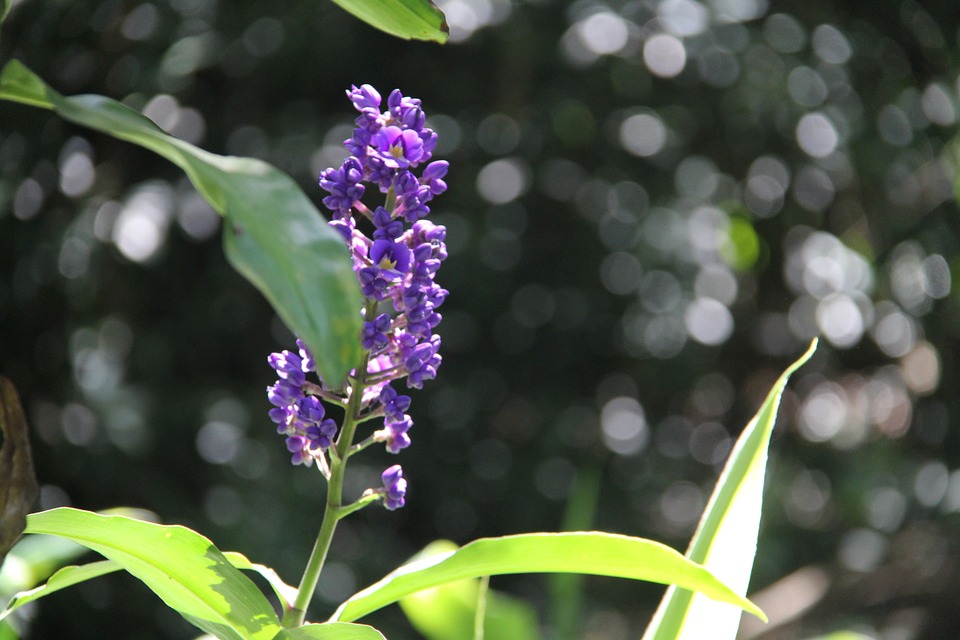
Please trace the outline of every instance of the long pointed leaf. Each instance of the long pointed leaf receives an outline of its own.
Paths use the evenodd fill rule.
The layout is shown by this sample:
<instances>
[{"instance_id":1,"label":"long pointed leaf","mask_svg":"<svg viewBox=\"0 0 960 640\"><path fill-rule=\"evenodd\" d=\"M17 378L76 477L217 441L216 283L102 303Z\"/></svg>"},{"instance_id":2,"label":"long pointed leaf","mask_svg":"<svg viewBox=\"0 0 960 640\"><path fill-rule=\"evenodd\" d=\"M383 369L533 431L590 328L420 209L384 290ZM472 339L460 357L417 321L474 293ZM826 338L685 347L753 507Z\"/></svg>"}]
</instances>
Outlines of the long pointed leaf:
<instances>
[{"instance_id":1,"label":"long pointed leaf","mask_svg":"<svg viewBox=\"0 0 960 640\"><path fill-rule=\"evenodd\" d=\"M279 621L271 605L251 581L241 574L208 539L185 527L159 525L119 516L106 516L70 508L59 508L33 514L27 517L27 533L56 535L82 545L117 563L143 582L171 607L199 628L220 638L231 640L270 640L280 631Z\"/></svg>"},{"instance_id":2,"label":"long pointed leaf","mask_svg":"<svg viewBox=\"0 0 960 640\"><path fill-rule=\"evenodd\" d=\"M654 541L601 532L572 532L568 533L536 533L481 539L468 544L454 552L430 557L402 566L377 583L351 597L338 608L330 620L353 621L420 590L467 578L516 573L579 573L644 580L664 584L674 584L701 591L710 597L739 606L759 616L763 613L748 600L736 594L704 568L682 556L679 552Z\"/></svg>"},{"instance_id":3,"label":"long pointed leaf","mask_svg":"<svg viewBox=\"0 0 960 640\"><path fill-rule=\"evenodd\" d=\"M757 413L744 430L733 449L706 508L686 555L693 561L701 563L742 596L746 593L755 557L761 510L768 447L781 397L790 376L812 356L818 346L815 339L806 352L780 376ZM741 614L740 610L704 598L700 595L670 587L667 592L644 635L644 640L732 640L736 635Z\"/></svg>"},{"instance_id":4,"label":"long pointed leaf","mask_svg":"<svg viewBox=\"0 0 960 640\"><path fill-rule=\"evenodd\" d=\"M17 60L11 60L0 73L0 98L52 110L67 120L152 150L182 168L202 196L226 219L223 234L225 252L233 267L259 289L290 329L307 343L325 380L336 386L358 362L361 347L359 343L361 295L344 242L325 222L316 208L290 177L269 164L255 159L220 156L203 150L167 134L146 117L118 102L98 95L62 97Z\"/></svg>"},{"instance_id":5,"label":"long pointed leaf","mask_svg":"<svg viewBox=\"0 0 960 640\"><path fill-rule=\"evenodd\" d=\"M443 13L429 0L334 0L335 3L358 18L385 32L403 39L414 39L435 41L441 43L448 39L448 29Z\"/></svg>"}]
</instances>

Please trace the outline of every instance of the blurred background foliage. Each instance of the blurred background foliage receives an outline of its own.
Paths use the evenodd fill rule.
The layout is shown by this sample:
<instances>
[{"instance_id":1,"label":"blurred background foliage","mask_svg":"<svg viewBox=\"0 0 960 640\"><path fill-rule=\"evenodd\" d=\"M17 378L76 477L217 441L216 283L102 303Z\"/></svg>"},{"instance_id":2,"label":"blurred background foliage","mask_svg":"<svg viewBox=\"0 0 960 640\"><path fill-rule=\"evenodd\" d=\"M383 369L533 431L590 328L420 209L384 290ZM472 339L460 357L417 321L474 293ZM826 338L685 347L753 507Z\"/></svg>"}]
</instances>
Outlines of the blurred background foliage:
<instances>
[{"instance_id":1,"label":"blurred background foliage","mask_svg":"<svg viewBox=\"0 0 960 640\"><path fill-rule=\"evenodd\" d=\"M0 32L0 59L19 58L61 92L106 94L143 111L170 132L214 152L262 157L290 173L318 204L318 171L341 162L353 115L343 91L356 82L420 97L441 140L436 155L451 161L450 190L434 207L435 221L447 225L450 256L439 279L452 293L444 307L441 378L413 396L414 445L399 457L412 484L407 507L396 513L368 509L341 525L312 616L320 620L344 597L371 582L437 537L464 543L475 537L576 526L647 536L684 549L730 445L780 371L815 334L826 338L785 397L775 439L754 586L773 624L745 626L743 638L807 638L845 629L882 640L940 639L960 635L960 448L958 378L960 232L953 192L960 64L960 6L951 1L811 2L752 0L442 0L452 36L447 46L399 41L367 27L327 1L20 0ZM18 384L32 424L43 508L67 504L93 509L133 504L197 529L296 582L318 526L323 490L316 472L293 467L266 414L267 354L294 341L261 297L226 264L218 241L219 220L174 167L144 150L68 125L46 112L0 103L0 371ZM29 625L29 638L193 638L194 631L127 576L108 576L40 603ZM663 588L586 578L578 638L638 638ZM535 602L550 636L549 583L543 576L495 578L492 585ZM388 456L372 453L352 469L350 492L373 485ZM394 640L417 637L395 607L370 619Z\"/></svg>"}]
</instances>

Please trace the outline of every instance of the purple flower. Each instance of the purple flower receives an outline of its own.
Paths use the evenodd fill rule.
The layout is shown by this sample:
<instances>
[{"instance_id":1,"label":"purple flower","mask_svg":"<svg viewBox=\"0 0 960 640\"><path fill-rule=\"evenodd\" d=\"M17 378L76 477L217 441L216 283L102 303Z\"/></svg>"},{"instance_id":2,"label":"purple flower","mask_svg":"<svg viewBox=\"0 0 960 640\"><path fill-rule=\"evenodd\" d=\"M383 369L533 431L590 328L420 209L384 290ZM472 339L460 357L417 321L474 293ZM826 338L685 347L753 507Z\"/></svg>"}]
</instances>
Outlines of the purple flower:
<instances>
[{"instance_id":1,"label":"purple flower","mask_svg":"<svg viewBox=\"0 0 960 640\"><path fill-rule=\"evenodd\" d=\"M357 201L363 196L365 188L361 183L364 175L363 167L356 157L350 156L343 163L339 169L327 169L320 174L319 181L319 186L331 194L323 199L323 204L336 213L347 214Z\"/></svg>"},{"instance_id":2,"label":"purple flower","mask_svg":"<svg viewBox=\"0 0 960 640\"><path fill-rule=\"evenodd\" d=\"M385 415L389 420L398 421L402 420L411 403L411 397L404 395L400 395L391 386L387 385L380 391L379 400L384 410Z\"/></svg>"},{"instance_id":3,"label":"purple flower","mask_svg":"<svg viewBox=\"0 0 960 640\"><path fill-rule=\"evenodd\" d=\"M302 362L302 369L304 373L312 372L316 371L315 361L312 354L306 345L301 339L297 338L296 342Z\"/></svg>"},{"instance_id":4,"label":"purple flower","mask_svg":"<svg viewBox=\"0 0 960 640\"><path fill-rule=\"evenodd\" d=\"M404 506L407 486L407 482L402 475L402 469L400 465L392 465L383 472L381 478L383 483L382 494L384 498L384 506L389 510L395 510Z\"/></svg>"},{"instance_id":5,"label":"purple flower","mask_svg":"<svg viewBox=\"0 0 960 640\"><path fill-rule=\"evenodd\" d=\"M385 166L396 169L404 169L412 164L416 164L423 156L423 142L416 131L409 129L402 129L396 126L387 126L380 130L375 139L377 150L384 162Z\"/></svg>"},{"instance_id":6,"label":"purple flower","mask_svg":"<svg viewBox=\"0 0 960 640\"><path fill-rule=\"evenodd\" d=\"M303 392L299 385L296 385L287 380L282 379L266 389L269 401L276 407L284 407L293 404L303 396Z\"/></svg>"},{"instance_id":7,"label":"purple flower","mask_svg":"<svg viewBox=\"0 0 960 640\"><path fill-rule=\"evenodd\" d=\"M358 110L370 108L379 109L381 101L381 96L374 87L368 84L364 84L359 88L354 85L347 92L347 96Z\"/></svg>"},{"instance_id":8,"label":"purple flower","mask_svg":"<svg viewBox=\"0 0 960 640\"><path fill-rule=\"evenodd\" d=\"M407 433L413 424L412 419L407 415L403 415L401 419L396 421L386 420L384 425L386 433L386 448L388 452L396 454L403 449L408 447L411 443L410 437Z\"/></svg>"},{"instance_id":9,"label":"purple flower","mask_svg":"<svg viewBox=\"0 0 960 640\"><path fill-rule=\"evenodd\" d=\"M303 368L303 361L301 357L285 350L279 353L272 353L268 358L268 362L272 368L276 370L279 378L286 380L292 385L298 387L302 386L305 381L305 376Z\"/></svg>"},{"instance_id":10,"label":"purple flower","mask_svg":"<svg viewBox=\"0 0 960 640\"><path fill-rule=\"evenodd\" d=\"M371 322L364 322L362 336L362 344L364 348L370 350L385 347L389 340L386 334L391 330L392 322L390 316L385 313L379 315Z\"/></svg>"}]
</instances>

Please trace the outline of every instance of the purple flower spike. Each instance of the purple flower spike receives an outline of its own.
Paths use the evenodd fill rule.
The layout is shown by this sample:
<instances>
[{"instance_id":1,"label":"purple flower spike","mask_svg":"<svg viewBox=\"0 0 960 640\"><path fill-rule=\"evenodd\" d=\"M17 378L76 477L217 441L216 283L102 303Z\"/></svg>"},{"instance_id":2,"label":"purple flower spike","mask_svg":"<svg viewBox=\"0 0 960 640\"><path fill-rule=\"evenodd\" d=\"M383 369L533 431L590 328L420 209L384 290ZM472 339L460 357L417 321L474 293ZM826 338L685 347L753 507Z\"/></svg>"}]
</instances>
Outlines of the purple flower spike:
<instances>
[{"instance_id":1,"label":"purple flower spike","mask_svg":"<svg viewBox=\"0 0 960 640\"><path fill-rule=\"evenodd\" d=\"M448 162L431 160L437 144L437 133L428 127L420 99L404 96L397 88L383 97L372 85L353 86L345 93L357 112L354 128L344 145L349 155L339 166L321 171L318 184L326 193L322 203L332 211L330 224L345 241L364 300L362 329L358 339L367 352L365 377L352 373L346 380L307 382L308 377L318 378L315 359L301 340L297 341L298 350L271 354L267 361L277 374L277 381L267 389L270 418L285 439L293 464L311 465L315 461L327 475L343 459L325 457L338 438L339 424L327 417L320 397L357 413L344 418L361 422L376 415L383 417L383 428L374 432L373 440L384 443L388 452L397 453L410 445L410 396L399 394L392 386L393 381L405 381L408 388L421 388L424 382L435 377L441 362L439 337L432 332L442 319L437 311L449 293L434 281L446 254L445 228L427 221L434 198L447 190ZM383 472L383 488L377 490L390 510L403 506L407 484L398 465ZM375 198L377 190L386 197L379 203L361 201ZM359 395L359 403L349 401Z\"/></svg>"},{"instance_id":2,"label":"purple flower spike","mask_svg":"<svg viewBox=\"0 0 960 640\"><path fill-rule=\"evenodd\" d=\"M382 474L384 505L387 509L392 511L404 506L407 486L407 482L402 475L402 469L400 465L393 465L385 470Z\"/></svg>"}]
</instances>

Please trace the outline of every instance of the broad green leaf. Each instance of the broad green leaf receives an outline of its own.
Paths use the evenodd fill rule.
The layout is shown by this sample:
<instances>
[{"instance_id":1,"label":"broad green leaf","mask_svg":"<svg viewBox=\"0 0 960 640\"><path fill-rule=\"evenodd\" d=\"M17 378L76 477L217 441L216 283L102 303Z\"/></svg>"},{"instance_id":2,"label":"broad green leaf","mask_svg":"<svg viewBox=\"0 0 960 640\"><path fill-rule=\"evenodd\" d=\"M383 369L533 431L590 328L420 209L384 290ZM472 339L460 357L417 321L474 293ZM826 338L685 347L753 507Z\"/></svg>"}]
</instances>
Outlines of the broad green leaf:
<instances>
[{"instance_id":1,"label":"broad green leaf","mask_svg":"<svg viewBox=\"0 0 960 640\"><path fill-rule=\"evenodd\" d=\"M746 594L756 552L769 441L773 430L781 397L790 376L812 356L818 346L815 339L806 352L780 376L756 414L738 439L720 476L686 554L690 560L704 565L739 594ZM704 638L715 640L734 640L738 629L741 613L738 609L705 599L700 595L670 587L665 595L644 635L644 640L698 640Z\"/></svg>"},{"instance_id":2,"label":"broad green leaf","mask_svg":"<svg viewBox=\"0 0 960 640\"><path fill-rule=\"evenodd\" d=\"M252 563L246 556L237 552L224 552L224 555L231 564L235 567L242 570L249 570L258 573L265 578L277 596L281 604L284 609L288 608L295 600L298 590L294 587L285 583L273 569L261 564Z\"/></svg>"},{"instance_id":3,"label":"broad green leaf","mask_svg":"<svg viewBox=\"0 0 960 640\"><path fill-rule=\"evenodd\" d=\"M453 552L430 557L402 566L378 582L351 597L338 608L330 620L353 621L417 591L464 579L505 574L569 572L644 580L664 584L676 584L685 588L702 591L712 598L737 605L759 616L763 613L753 604L724 585L703 567L689 560L673 549L654 541L601 532L571 532L567 533L534 533L476 540Z\"/></svg>"},{"instance_id":4,"label":"broad green leaf","mask_svg":"<svg viewBox=\"0 0 960 640\"><path fill-rule=\"evenodd\" d=\"M39 493L31 452L28 425L15 387L10 379L0 376L0 564L23 532L25 525L25 517L32 507Z\"/></svg>"},{"instance_id":5,"label":"broad green leaf","mask_svg":"<svg viewBox=\"0 0 960 640\"><path fill-rule=\"evenodd\" d=\"M27 590L37 586L59 569L75 561L89 551L84 547L66 539L49 536L24 536L11 550L0 569L0 596L8 597L17 592ZM156 521L156 514L146 510L130 508L116 508L100 512L106 515L122 515L141 520Z\"/></svg>"},{"instance_id":6,"label":"broad green leaf","mask_svg":"<svg viewBox=\"0 0 960 640\"><path fill-rule=\"evenodd\" d=\"M0 611L0 621L21 606L65 588L112 572L123 570L122 566L110 559L85 565L64 567L54 573L45 584L14 594L4 611ZM273 569L260 564L253 563L242 554L235 552L224 552L224 557L237 569L254 571L264 577L273 589L283 607L289 606L296 596L296 589L282 581ZM81 550L86 551L83 547L59 538L44 536L32 536L26 540L44 542L59 541ZM4 583L0 579L0 587Z\"/></svg>"},{"instance_id":7,"label":"broad green leaf","mask_svg":"<svg viewBox=\"0 0 960 640\"><path fill-rule=\"evenodd\" d=\"M372 26L394 36L405 39L429 40L443 43L448 39L449 31L443 14L431 0L333 0L341 7Z\"/></svg>"},{"instance_id":8,"label":"broad green leaf","mask_svg":"<svg viewBox=\"0 0 960 640\"><path fill-rule=\"evenodd\" d=\"M472 640L474 636L474 627L481 587L479 579L466 579L423 590L402 598L399 603L406 617L419 634L430 640ZM484 618L484 638L492 640L535 640L539 637L536 613L528 603L488 588L486 595ZM413 558L414 561L443 553L449 554L458 548L452 541L440 540L432 543Z\"/></svg>"},{"instance_id":9,"label":"broad green leaf","mask_svg":"<svg viewBox=\"0 0 960 640\"><path fill-rule=\"evenodd\" d=\"M205 151L169 135L143 115L109 98L91 95L62 97L18 61L12 60L0 71L0 98L53 110L65 119L152 150L182 168L200 193L225 219L223 238L226 255L234 268L258 288L286 324L312 349L321 376L335 386L359 360L362 298L344 242L327 224L308 198L287 175L267 163L255 159L221 156Z\"/></svg>"},{"instance_id":10,"label":"broad green leaf","mask_svg":"<svg viewBox=\"0 0 960 640\"><path fill-rule=\"evenodd\" d=\"M120 516L106 516L70 508L58 508L48 511L32 514L27 517L27 533L59 536L80 544L117 563L148 586L169 606L203 631L227 640L270 640L280 631L279 621L271 605L251 581L241 574L208 539L185 527L160 525Z\"/></svg>"},{"instance_id":11,"label":"broad green leaf","mask_svg":"<svg viewBox=\"0 0 960 640\"><path fill-rule=\"evenodd\" d=\"M10 8L10 0L0 0L0 25L3 21Z\"/></svg>"},{"instance_id":12,"label":"broad green leaf","mask_svg":"<svg viewBox=\"0 0 960 640\"><path fill-rule=\"evenodd\" d=\"M46 583L33 589L15 594L7 605L6 609L0 613L0 621L18 608L26 604L63 589L103 575L122 570L122 566L112 560L104 560L84 565L64 567L53 574Z\"/></svg>"},{"instance_id":13,"label":"broad green leaf","mask_svg":"<svg viewBox=\"0 0 960 640\"><path fill-rule=\"evenodd\" d=\"M319 624L309 624L294 628L281 630L273 640L387 640L380 632L370 626L340 622Z\"/></svg>"}]
</instances>

